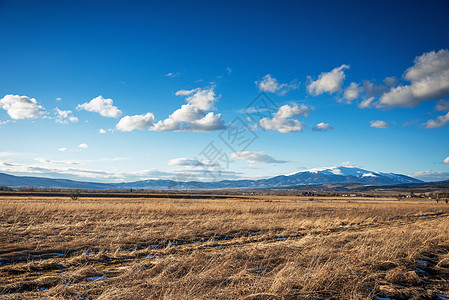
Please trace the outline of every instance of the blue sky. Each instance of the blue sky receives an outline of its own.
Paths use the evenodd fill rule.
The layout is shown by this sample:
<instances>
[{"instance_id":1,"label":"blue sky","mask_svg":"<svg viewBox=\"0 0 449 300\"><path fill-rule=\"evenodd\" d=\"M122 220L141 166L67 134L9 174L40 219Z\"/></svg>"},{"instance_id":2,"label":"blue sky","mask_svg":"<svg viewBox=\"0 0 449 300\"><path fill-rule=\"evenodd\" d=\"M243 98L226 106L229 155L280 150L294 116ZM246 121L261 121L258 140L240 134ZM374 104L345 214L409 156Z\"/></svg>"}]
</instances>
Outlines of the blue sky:
<instances>
[{"instance_id":1,"label":"blue sky","mask_svg":"<svg viewBox=\"0 0 449 300\"><path fill-rule=\"evenodd\" d=\"M204 1L156 1L23 1L0 1L0 138L0 172L17 175L29 175L106 182L155 178L212 180L269 177L310 168L349 164L376 171L408 174L426 180L449 179L449 32L448 1L373 1L369 3L358 1L258 1L213 3ZM237 146L224 138L237 123L251 141ZM271 105L264 111L254 100L262 91ZM263 117L253 115L257 111L263 113Z\"/></svg>"}]
</instances>

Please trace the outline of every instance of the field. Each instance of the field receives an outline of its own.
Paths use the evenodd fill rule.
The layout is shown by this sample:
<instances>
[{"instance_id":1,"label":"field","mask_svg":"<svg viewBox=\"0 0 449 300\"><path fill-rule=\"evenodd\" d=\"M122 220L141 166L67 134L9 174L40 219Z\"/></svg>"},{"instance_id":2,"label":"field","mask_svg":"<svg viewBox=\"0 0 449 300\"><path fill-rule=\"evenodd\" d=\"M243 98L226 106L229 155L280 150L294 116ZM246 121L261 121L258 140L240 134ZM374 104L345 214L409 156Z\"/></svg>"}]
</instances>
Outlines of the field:
<instances>
[{"instance_id":1,"label":"field","mask_svg":"<svg viewBox=\"0 0 449 300\"><path fill-rule=\"evenodd\" d=\"M392 198L308 198L281 196L258 196L198 199L193 196L184 199L152 198L133 199L83 198L73 200L68 197L10 197L0 197L0 299L382 299L446 299L449 295L449 205L424 199L399 200Z\"/></svg>"}]
</instances>

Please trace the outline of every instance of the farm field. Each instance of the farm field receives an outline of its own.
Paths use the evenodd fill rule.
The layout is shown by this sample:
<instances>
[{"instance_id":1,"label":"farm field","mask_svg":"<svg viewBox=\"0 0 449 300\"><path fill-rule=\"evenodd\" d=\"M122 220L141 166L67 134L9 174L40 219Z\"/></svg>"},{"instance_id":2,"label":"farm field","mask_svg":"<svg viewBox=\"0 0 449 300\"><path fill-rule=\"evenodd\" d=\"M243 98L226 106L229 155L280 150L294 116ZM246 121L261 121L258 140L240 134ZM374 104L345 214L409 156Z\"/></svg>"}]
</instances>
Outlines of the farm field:
<instances>
[{"instance_id":1,"label":"farm field","mask_svg":"<svg viewBox=\"0 0 449 300\"><path fill-rule=\"evenodd\" d=\"M424 199L398 200L394 198L317 198L285 196L231 196L224 198L197 199L192 195L183 199L153 198L129 199L52 197L0 197L0 299L385 299L447 299L449 295L449 205Z\"/></svg>"}]
</instances>

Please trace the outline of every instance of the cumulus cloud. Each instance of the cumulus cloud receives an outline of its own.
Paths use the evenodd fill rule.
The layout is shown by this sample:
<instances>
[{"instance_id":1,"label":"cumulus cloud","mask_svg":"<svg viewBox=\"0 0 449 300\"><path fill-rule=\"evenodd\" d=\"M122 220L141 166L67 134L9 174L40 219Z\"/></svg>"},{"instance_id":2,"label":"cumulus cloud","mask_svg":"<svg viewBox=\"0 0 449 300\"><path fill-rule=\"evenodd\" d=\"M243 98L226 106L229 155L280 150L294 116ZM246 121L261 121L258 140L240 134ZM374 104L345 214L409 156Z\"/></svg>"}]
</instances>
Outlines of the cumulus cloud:
<instances>
[{"instance_id":1,"label":"cumulus cloud","mask_svg":"<svg viewBox=\"0 0 449 300\"><path fill-rule=\"evenodd\" d=\"M67 148L63 147L61 148L59 148L58 151L65 152L68 150Z\"/></svg>"},{"instance_id":2,"label":"cumulus cloud","mask_svg":"<svg viewBox=\"0 0 449 300\"><path fill-rule=\"evenodd\" d=\"M358 107L362 109L373 107L375 98L374 97L370 97L370 98L362 100L359 104Z\"/></svg>"},{"instance_id":3,"label":"cumulus cloud","mask_svg":"<svg viewBox=\"0 0 449 300\"><path fill-rule=\"evenodd\" d=\"M14 95L5 95L0 101L0 107L5 110L6 110L8 114L11 118L15 120L22 119L34 119L42 117L44 114L45 110L43 106L39 105L36 99L25 96Z\"/></svg>"},{"instance_id":4,"label":"cumulus cloud","mask_svg":"<svg viewBox=\"0 0 449 300\"><path fill-rule=\"evenodd\" d=\"M378 85L370 81L366 80L364 80L363 83L363 89L366 95L366 97L370 98L372 97L377 98L387 91L387 87L383 85Z\"/></svg>"},{"instance_id":5,"label":"cumulus cloud","mask_svg":"<svg viewBox=\"0 0 449 300\"><path fill-rule=\"evenodd\" d=\"M204 132L218 130L226 128L224 122L221 118L221 114L216 114L216 115L212 112L208 112L203 118L187 123L183 126L183 130L188 131L206 131Z\"/></svg>"},{"instance_id":6,"label":"cumulus cloud","mask_svg":"<svg viewBox=\"0 0 449 300\"><path fill-rule=\"evenodd\" d=\"M448 157L444 159L443 162L445 164L449 164L449 157Z\"/></svg>"},{"instance_id":7,"label":"cumulus cloud","mask_svg":"<svg viewBox=\"0 0 449 300\"><path fill-rule=\"evenodd\" d=\"M187 90L181 90L175 93L178 96L187 96L186 101L191 105L199 109L204 110L211 110L215 109L214 105L218 98L215 94L213 88L205 89L198 88L191 90L185 91Z\"/></svg>"},{"instance_id":8,"label":"cumulus cloud","mask_svg":"<svg viewBox=\"0 0 449 300\"><path fill-rule=\"evenodd\" d=\"M396 77L392 76L390 77L386 77L383 81L385 85L391 87L395 85L396 85L397 81L398 81Z\"/></svg>"},{"instance_id":9,"label":"cumulus cloud","mask_svg":"<svg viewBox=\"0 0 449 300\"><path fill-rule=\"evenodd\" d=\"M275 130L281 133L289 133L301 131L305 129L306 127L304 123L299 121L295 119L275 119L277 118L269 119L265 118L260 120L260 125L264 128L270 130Z\"/></svg>"},{"instance_id":10,"label":"cumulus cloud","mask_svg":"<svg viewBox=\"0 0 449 300\"><path fill-rule=\"evenodd\" d=\"M262 151L258 152L244 151L240 152L236 152L232 153L230 157L233 158L242 160L246 161L250 163L262 163L269 164L282 163L286 163L289 161L278 160L266 154Z\"/></svg>"},{"instance_id":11,"label":"cumulus cloud","mask_svg":"<svg viewBox=\"0 0 449 300\"><path fill-rule=\"evenodd\" d=\"M435 110L438 111L449 111L449 101L443 100L439 100L441 101L438 101L435 107Z\"/></svg>"},{"instance_id":12,"label":"cumulus cloud","mask_svg":"<svg viewBox=\"0 0 449 300\"><path fill-rule=\"evenodd\" d=\"M381 120L376 120L378 121L371 121L370 123L371 125L369 126L376 128L389 128L389 126L386 122Z\"/></svg>"},{"instance_id":13,"label":"cumulus cloud","mask_svg":"<svg viewBox=\"0 0 449 300\"><path fill-rule=\"evenodd\" d=\"M103 129L99 129L98 133L99 132L101 134L105 134L107 131Z\"/></svg>"},{"instance_id":14,"label":"cumulus cloud","mask_svg":"<svg viewBox=\"0 0 449 300\"><path fill-rule=\"evenodd\" d=\"M316 96L327 92L331 94L341 90L345 77L344 69L349 69L349 65L343 65L328 72L324 72L319 75L318 79L314 81L309 77L310 82L307 87L307 91L312 95Z\"/></svg>"},{"instance_id":15,"label":"cumulus cloud","mask_svg":"<svg viewBox=\"0 0 449 300\"><path fill-rule=\"evenodd\" d=\"M79 120L78 118L71 115L72 113L72 111L68 110L61 110L57 108L54 110L56 110L55 115L56 115L55 122L57 123L64 124L68 124L69 122L74 123L78 122Z\"/></svg>"},{"instance_id":16,"label":"cumulus cloud","mask_svg":"<svg viewBox=\"0 0 449 300\"><path fill-rule=\"evenodd\" d=\"M326 123L323 122L319 123L311 129L314 131L320 131L333 130L334 128L327 123Z\"/></svg>"},{"instance_id":17,"label":"cumulus cloud","mask_svg":"<svg viewBox=\"0 0 449 300\"><path fill-rule=\"evenodd\" d=\"M168 161L168 165L173 166L192 167L198 167L215 165L215 164L210 162L204 161L200 161L196 159L180 158L176 158Z\"/></svg>"},{"instance_id":18,"label":"cumulus cloud","mask_svg":"<svg viewBox=\"0 0 449 300\"><path fill-rule=\"evenodd\" d=\"M215 110L215 103L219 100L212 88L206 89L196 88L198 89L186 90L181 90L175 93L178 96L185 96L187 104L185 104L175 111L167 118L156 123L149 129L153 131L212 131L226 128L224 122L221 118L221 114L216 114L206 111Z\"/></svg>"},{"instance_id":19,"label":"cumulus cloud","mask_svg":"<svg viewBox=\"0 0 449 300\"><path fill-rule=\"evenodd\" d=\"M284 95L291 90L299 88L299 84L293 81L289 84L285 83L279 83L276 78L272 77L271 73L267 75L263 76L261 80L255 82L255 83L258 87L260 91L267 92L276 93L280 95Z\"/></svg>"},{"instance_id":20,"label":"cumulus cloud","mask_svg":"<svg viewBox=\"0 0 449 300\"><path fill-rule=\"evenodd\" d=\"M382 95L379 101L379 107L385 108L404 107L414 107L418 105L422 102L439 98L443 98L449 95L449 51L446 49L442 49L438 52L432 51L415 58L413 66L405 71L404 78L411 83L408 85L400 85L390 90Z\"/></svg>"},{"instance_id":21,"label":"cumulus cloud","mask_svg":"<svg viewBox=\"0 0 449 300\"><path fill-rule=\"evenodd\" d=\"M136 129L143 130L149 128L153 125L154 120L154 116L152 113L149 113L142 115L126 116L121 119L116 126L117 130L129 132L132 131ZM102 133L106 133L106 131L102 130L105 132L99 132Z\"/></svg>"},{"instance_id":22,"label":"cumulus cloud","mask_svg":"<svg viewBox=\"0 0 449 300\"><path fill-rule=\"evenodd\" d=\"M345 102L350 103L354 100L358 98L359 98L360 93L363 91L363 87L360 87L358 83L353 82L345 89L344 93L343 98L345 101Z\"/></svg>"},{"instance_id":23,"label":"cumulus cloud","mask_svg":"<svg viewBox=\"0 0 449 300\"><path fill-rule=\"evenodd\" d=\"M303 104L299 105L295 103L291 105L285 105L279 108L272 118L262 118L260 121L260 127L270 130L275 130L281 133L290 133L300 131L306 128L305 124L293 118L301 116L307 117L313 109Z\"/></svg>"},{"instance_id":24,"label":"cumulus cloud","mask_svg":"<svg viewBox=\"0 0 449 300\"><path fill-rule=\"evenodd\" d=\"M290 118L295 118L301 116L306 117L311 113L312 109L303 104L297 105L295 102L294 104L281 106L278 111L274 114L275 118L283 118L281 119Z\"/></svg>"},{"instance_id":25,"label":"cumulus cloud","mask_svg":"<svg viewBox=\"0 0 449 300\"><path fill-rule=\"evenodd\" d=\"M77 108L79 110L85 110L91 112L95 112L99 114L104 117L108 117L115 118L119 117L121 115L122 111L117 108L118 107L113 106L113 100L109 98L105 99L100 95L89 102L78 105Z\"/></svg>"},{"instance_id":26,"label":"cumulus cloud","mask_svg":"<svg viewBox=\"0 0 449 300\"><path fill-rule=\"evenodd\" d=\"M57 101L61 101L63 99L61 97L57 97L56 100Z\"/></svg>"},{"instance_id":27,"label":"cumulus cloud","mask_svg":"<svg viewBox=\"0 0 449 300\"><path fill-rule=\"evenodd\" d=\"M83 143L78 146L78 147L83 149L87 149L89 146L87 144Z\"/></svg>"},{"instance_id":28,"label":"cumulus cloud","mask_svg":"<svg viewBox=\"0 0 449 300\"><path fill-rule=\"evenodd\" d=\"M442 127L448 124L449 122L449 112L445 115L439 116L434 120L430 120L423 124L424 128L429 129L433 129Z\"/></svg>"}]
</instances>

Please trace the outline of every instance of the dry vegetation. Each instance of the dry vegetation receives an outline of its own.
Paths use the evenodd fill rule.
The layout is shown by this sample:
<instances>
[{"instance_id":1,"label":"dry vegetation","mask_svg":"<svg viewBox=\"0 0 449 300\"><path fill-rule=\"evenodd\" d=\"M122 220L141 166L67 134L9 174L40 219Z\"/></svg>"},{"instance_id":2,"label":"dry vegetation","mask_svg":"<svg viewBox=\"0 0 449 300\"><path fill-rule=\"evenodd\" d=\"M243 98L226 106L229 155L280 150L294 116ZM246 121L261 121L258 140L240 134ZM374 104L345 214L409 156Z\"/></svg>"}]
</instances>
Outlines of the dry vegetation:
<instances>
[{"instance_id":1,"label":"dry vegetation","mask_svg":"<svg viewBox=\"0 0 449 300\"><path fill-rule=\"evenodd\" d=\"M314 199L276 196L264 197L255 198L205 199L123 199L17 198L0 198L0 299L315 299L446 299L449 295L449 205L422 200L398 201L391 199Z\"/></svg>"}]
</instances>

